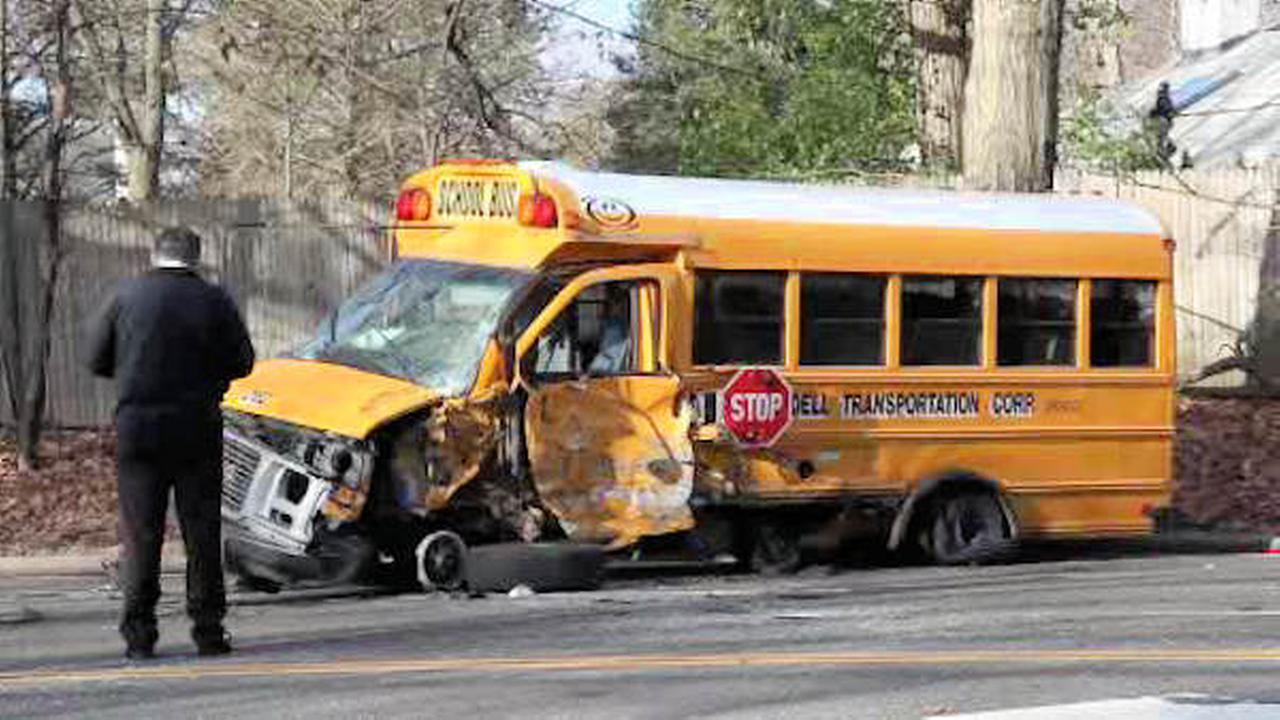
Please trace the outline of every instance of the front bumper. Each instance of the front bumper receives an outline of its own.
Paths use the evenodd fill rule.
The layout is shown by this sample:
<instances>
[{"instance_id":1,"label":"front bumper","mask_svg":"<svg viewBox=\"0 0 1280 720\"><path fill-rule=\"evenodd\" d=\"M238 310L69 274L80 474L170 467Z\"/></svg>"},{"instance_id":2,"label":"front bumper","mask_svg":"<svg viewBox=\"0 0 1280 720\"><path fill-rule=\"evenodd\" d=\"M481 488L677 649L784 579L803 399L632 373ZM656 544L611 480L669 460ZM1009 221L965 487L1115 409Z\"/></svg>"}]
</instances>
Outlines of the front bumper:
<instances>
[{"instance_id":1,"label":"front bumper","mask_svg":"<svg viewBox=\"0 0 1280 720\"><path fill-rule=\"evenodd\" d=\"M224 538L224 564L229 571L239 576L267 580L280 585L288 585L303 581L318 579L323 575L319 560L311 556L291 554L257 542L252 538L239 535L230 535Z\"/></svg>"},{"instance_id":2,"label":"front bumper","mask_svg":"<svg viewBox=\"0 0 1280 720\"><path fill-rule=\"evenodd\" d=\"M224 433L222 516L226 535L241 542L253 544L286 556L305 556L315 537L315 521L334 484L316 476L306 467L276 452L268 446L228 428Z\"/></svg>"},{"instance_id":3,"label":"front bumper","mask_svg":"<svg viewBox=\"0 0 1280 720\"><path fill-rule=\"evenodd\" d=\"M347 489L334 478L327 478L287 453L297 449L297 442L309 441L304 434L294 438L272 438L284 451L231 425L224 432L222 511L224 534L224 553L227 567L238 575L268 580L282 585L298 583L346 583L357 579L370 565L375 555L372 543L361 535L357 526L344 520L328 517L324 512L335 494ZM369 468L368 457L362 455L359 468Z\"/></svg>"}]
</instances>

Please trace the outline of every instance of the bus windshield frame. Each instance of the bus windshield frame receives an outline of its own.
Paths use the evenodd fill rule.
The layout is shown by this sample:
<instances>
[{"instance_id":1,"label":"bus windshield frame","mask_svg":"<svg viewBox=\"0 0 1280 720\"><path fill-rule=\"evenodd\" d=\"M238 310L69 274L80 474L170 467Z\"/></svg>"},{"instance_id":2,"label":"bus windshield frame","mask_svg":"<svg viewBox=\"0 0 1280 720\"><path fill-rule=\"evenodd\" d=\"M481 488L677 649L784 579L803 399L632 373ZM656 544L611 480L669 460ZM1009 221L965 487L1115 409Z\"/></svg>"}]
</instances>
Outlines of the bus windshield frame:
<instances>
[{"instance_id":1,"label":"bus windshield frame","mask_svg":"<svg viewBox=\"0 0 1280 720\"><path fill-rule=\"evenodd\" d=\"M537 274L516 269L418 259L401 259L367 282L321 323L312 337L290 357L342 365L411 382L447 396L461 395L473 384L487 344L512 301Z\"/></svg>"}]
</instances>

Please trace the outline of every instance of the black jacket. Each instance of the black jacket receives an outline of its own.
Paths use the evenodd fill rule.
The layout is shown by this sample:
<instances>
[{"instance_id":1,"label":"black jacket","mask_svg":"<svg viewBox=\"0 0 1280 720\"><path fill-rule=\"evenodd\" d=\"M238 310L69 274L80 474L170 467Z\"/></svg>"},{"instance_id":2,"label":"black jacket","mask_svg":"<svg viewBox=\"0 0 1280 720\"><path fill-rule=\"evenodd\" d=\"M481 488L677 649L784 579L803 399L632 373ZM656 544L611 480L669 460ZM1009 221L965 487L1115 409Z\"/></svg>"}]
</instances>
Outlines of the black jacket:
<instances>
[{"instance_id":1,"label":"black jacket","mask_svg":"<svg viewBox=\"0 0 1280 720\"><path fill-rule=\"evenodd\" d=\"M231 380L248 375L255 360L252 344L239 313L230 297L220 288L185 270L158 269L124 284L93 329L88 364L93 374L117 380L118 409L216 410Z\"/></svg>"}]
</instances>

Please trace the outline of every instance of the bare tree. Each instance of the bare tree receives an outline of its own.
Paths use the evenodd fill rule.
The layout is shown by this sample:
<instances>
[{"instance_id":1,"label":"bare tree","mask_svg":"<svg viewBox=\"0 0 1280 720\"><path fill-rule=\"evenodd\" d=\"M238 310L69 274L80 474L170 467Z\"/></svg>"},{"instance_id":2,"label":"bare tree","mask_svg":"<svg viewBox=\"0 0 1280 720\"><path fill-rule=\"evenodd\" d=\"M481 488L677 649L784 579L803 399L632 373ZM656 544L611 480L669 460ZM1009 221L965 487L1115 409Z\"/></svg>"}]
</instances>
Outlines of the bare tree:
<instances>
[{"instance_id":1,"label":"bare tree","mask_svg":"<svg viewBox=\"0 0 1280 720\"><path fill-rule=\"evenodd\" d=\"M16 264L11 259L14 227L13 206L15 177L11 146L9 64L9 33L8 0L0 0L0 390L10 401L10 414L16 418L14 394L8 387L10 383L8 339L16 330L12 316L17 310Z\"/></svg>"},{"instance_id":2,"label":"bare tree","mask_svg":"<svg viewBox=\"0 0 1280 720\"><path fill-rule=\"evenodd\" d=\"M969 57L968 25L972 0L909 0L911 29L917 64L917 108L922 158L927 164L961 166L962 129L965 86Z\"/></svg>"},{"instance_id":3,"label":"bare tree","mask_svg":"<svg viewBox=\"0 0 1280 720\"><path fill-rule=\"evenodd\" d=\"M65 149L71 129L72 81L68 0L31 1L26 8L28 21L39 38L41 51L34 59L35 84L42 89L44 110L43 143L39 166L38 223L40 230L37 237L18 236L13 230L14 202L4 203L5 236L0 239L0 271L5 282L0 309L0 363L8 393L10 412L16 423L20 469L36 465L38 444L43 425L47 388L47 365L51 342L51 323L58 275L63 255L61 231Z\"/></svg>"},{"instance_id":4,"label":"bare tree","mask_svg":"<svg viewBox=\"0 0 1280 720\"><path fill-rule=\"evenodd\" d=\"M164 126L167 86L164 66L170 55L175 28L168 18L170 11L167 0L147 0L141 8L130 2L107 3L100 0L71 0L70 11L77 30L75 36L88 60L89 76L107 104L125 157L125 198L132 202L144 202L157 197L159 189L159 170L164 140ZM141 17L143 26L141 54L135 54L136 24L133 19ZM140 84L136 76L138 63L141 67ZM141 58L131 63L130 56Z\"/></svg>"},{"instance_id":5,"label":"bare tree","mask_svg":"<svg viewBox=\"0 0 1280 720\"><path fill-rule=\"evenodd\" d=\"M208 116L206 154L201 167L202 190L211 194L265 193L298 196L339 193L351 196L370 196L389 192L408 174L445 156L481 154L490 155L540 154L548 149L546 87L536 45L542 28L525 3L508 0L440 0L313 3L306 0L241 0L208 20L199 29L186 73L199 78L209 105L219 111Z\"/></svg>"},{"instance_id":6,"label":"bare tree","mask_svg":"<svg viewBox=\"0 0 1280 720\"><path fill-rule=\"evenodd\" d=\"M973 46L966 87L963 127L963 167L966 185L975 189L1026 191L1043 191L1052 189L1058 130L1058 74L1062 32L1063 0L973 0Z\"/></svg>"},{"instance_id":7,"label":"bare tree","mask_svg":"<svg viewBox=\"0 0 1280 720\"><path fill-rule=\"evenodd\" d=\"M11 88L9 82L9 0L0 0L0 202L10 200L15 196L15 167L12 152L11 127L9 120L11 102L10 97Z\"/></svg>"}]
</instances>

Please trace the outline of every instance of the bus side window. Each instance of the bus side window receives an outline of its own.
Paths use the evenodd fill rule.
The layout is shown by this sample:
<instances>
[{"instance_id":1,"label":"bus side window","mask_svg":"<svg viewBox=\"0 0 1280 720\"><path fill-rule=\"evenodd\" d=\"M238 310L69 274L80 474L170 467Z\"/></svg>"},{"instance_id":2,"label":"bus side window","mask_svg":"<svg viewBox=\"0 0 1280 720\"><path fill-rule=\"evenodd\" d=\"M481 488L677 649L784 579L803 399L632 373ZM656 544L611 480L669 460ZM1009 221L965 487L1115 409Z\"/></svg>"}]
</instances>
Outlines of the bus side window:
<instances>
[{"instance_id":1,"label":"bus side window","mask_svg":"<svg viewBox=\"0 0 1280 720\"><path fill-rule=\"evenodd\" d=\"M699 365L718 364L748 364L781 365L783 360L784 307L786 274L782 272L702 271L697 276L695 291L694 363Z\"/></svg>"},{"instance_id":2,"label":"bus side window","mask_svg":"<svg viewBox=\"0 0 1280 720\"><path fill-rule=\"evenodd\" d=\"M807 273L801 276L801 338L800 365L878 366L884 363L885 294L887 281L884 276L832 273Z\"/></svg>"},{"instance_id":3,"label":"bus side window","mask_svg":"<svg viewBox=\"0 0 1280 720\"><path fill-rule=\"evenodd\" d=\"M1063 279L998 278L997 363L1002 366L1058 366L1075 364L1076 308L1077 281Z\"/></svg>"},{"instance_id":4,"label":"bus side window","mask_svg":"<svg viewBox=\"0 0 1280 720\"><path fill-rule=\"evenodd\" d=\"M901 356L903 365L934 366L975 366L980 364L982 339L982 297L983 279L974 277L922 276L903 276L902 288Z\"/></svg>"},{"instance_id":5,"label":"bus side window","mask_svg":"<svg viewBox=\"0 0 1280 720\"><path fill-rule=\"evenodd\" d=\"M1112 280L1093 280L1091 292L1091 362L1094 367L1152 366L1154 358L1155 283L1151 281Z\"/></svg>"}]
</instances>

